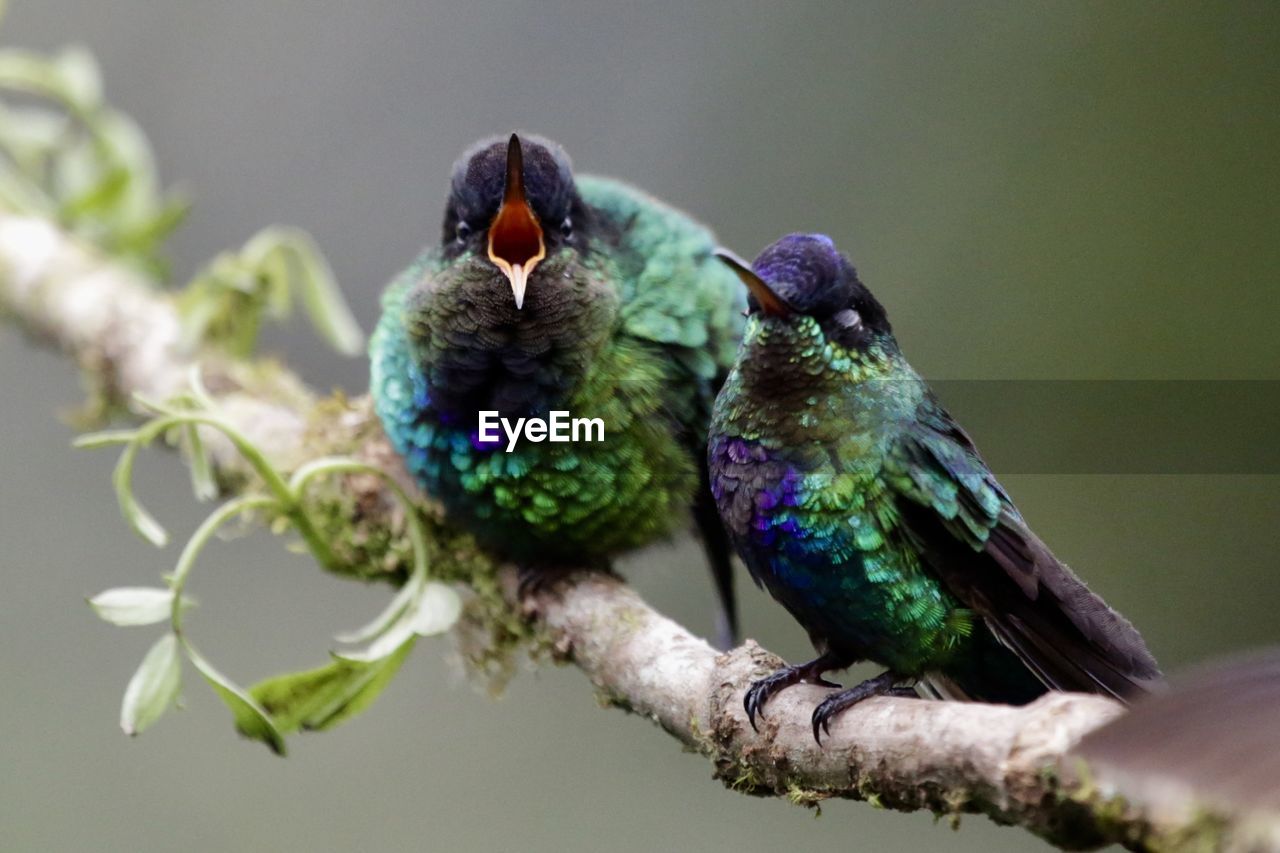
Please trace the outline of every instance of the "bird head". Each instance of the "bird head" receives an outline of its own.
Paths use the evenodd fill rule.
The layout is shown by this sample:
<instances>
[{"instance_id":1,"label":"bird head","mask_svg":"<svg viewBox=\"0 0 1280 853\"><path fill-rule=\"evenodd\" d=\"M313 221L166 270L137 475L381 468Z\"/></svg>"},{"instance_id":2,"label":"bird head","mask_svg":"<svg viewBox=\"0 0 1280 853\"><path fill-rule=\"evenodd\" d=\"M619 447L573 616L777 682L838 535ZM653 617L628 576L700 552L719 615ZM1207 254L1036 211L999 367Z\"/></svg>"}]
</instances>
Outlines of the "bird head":
<instances>
[{"instance_id":1,"label":"bird head","mask_svg":"<svg viewBox=\"0 0 1280 853\"><path fill-rule=\"evenodd\" d=\"M785 341L799 336L820 337L849 349L861 349L874 340L892 334L884 308L859 280L853 266L846 256L839 252L830 238L820 234L790 234L770 245L750 264L726 249L717 250L717 257L735 272L749 291L748 308L749 326L774 330L773 337Z\"/></svg>"},{"instance_id":2,"label":"bird head","mask_svg":"<svg viewBox=\"0 0 1280 853\"><path fill-rule=\"evenodd\" d=\"M517 310L523 307L529 281L540 264L552 253L575 241L575 224L584 218L585 208L577 192L569 159L557 144L539 137L512 133L509 138L483 140L464 154L455 165L444 225L443 241L447 256L458 256L469 250L486 259L502 273L510 286Z\"/></svg>"}]
</instances>

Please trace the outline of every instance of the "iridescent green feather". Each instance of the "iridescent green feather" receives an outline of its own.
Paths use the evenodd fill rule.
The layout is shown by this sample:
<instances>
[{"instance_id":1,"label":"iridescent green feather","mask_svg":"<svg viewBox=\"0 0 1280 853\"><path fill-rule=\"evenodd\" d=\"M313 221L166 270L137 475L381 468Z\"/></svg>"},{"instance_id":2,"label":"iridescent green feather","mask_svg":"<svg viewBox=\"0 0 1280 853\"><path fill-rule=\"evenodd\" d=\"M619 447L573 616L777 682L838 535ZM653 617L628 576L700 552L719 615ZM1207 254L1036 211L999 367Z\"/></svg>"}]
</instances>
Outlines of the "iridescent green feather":
<instances>
[{"instance_id":1,"label":"iridescent green feather","mask_svg":"<svg viewBox=\"0 0 1280 853\"><path fill-rule=\"evenodd\" d=\"M617 302L616 317L603 329L600 343L584 343L586 370L562 399L547 402L549 407L605 421L604 443L522 443L511 453L478 446L465 429L444 423L432 410L422 353L414 343L413 330L424 321L423 281L484 269L465 259L445 262L438 250L428 251L388 289L371 347L374 402L391 439L420 483L483 539L517 557L542 560L601 558L646 544L685 526L698 484L697 474L712 396L735 351L741 322L742 297L735 277L712 257L713 236L686 216L617 181L580 176L578 190L621 236L617 243L594 250L564 274L582 278L582 304L566 321L572 324ZM473 330L464 305L431 332L465 348ZM566 330L590 342L598 327ZM613 297L604 300L594 287L613 287ZM543 262L554 274L557 257Z\"/></svg>"}]
</instances>

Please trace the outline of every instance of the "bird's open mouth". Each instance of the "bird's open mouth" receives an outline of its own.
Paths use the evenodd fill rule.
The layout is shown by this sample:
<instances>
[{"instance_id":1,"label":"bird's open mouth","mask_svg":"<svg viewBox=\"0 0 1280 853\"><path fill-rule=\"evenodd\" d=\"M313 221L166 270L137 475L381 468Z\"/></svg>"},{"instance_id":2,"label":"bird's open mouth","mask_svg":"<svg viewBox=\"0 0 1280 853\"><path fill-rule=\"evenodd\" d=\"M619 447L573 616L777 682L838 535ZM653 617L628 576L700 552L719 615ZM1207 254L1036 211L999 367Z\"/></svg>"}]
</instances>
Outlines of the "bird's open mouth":
<instances>
[{"instance_id":1,"label":"bird's open mouth","mask_svg":"<svg viewBox=\"0 0 1280 853\"><path fill-rule=\"evenodd\" d=\"M508 144L506 181L503 201L489 228L488 257L506 276L511 286L517 309L522 308L529 277L535 266L546 257L546 252L541 223L526 199L523 175L523 156L518 136L513 133Z\"/></svg>"}]
</instances>

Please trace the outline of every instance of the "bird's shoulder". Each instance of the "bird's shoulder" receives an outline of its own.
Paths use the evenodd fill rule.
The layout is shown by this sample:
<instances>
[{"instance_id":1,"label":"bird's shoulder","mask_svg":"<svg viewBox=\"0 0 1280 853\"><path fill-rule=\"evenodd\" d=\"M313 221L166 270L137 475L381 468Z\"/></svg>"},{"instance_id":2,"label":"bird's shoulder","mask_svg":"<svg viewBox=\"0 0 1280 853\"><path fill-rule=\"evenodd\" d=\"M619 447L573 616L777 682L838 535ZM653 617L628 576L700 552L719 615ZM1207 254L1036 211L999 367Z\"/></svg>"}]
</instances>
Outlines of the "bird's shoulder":
<instances>
[{"instance_id":1,"label":"bird's shoulder","mask_svg":"<svg viewBox=\"0 0 1280 853\"><path fill-rule=\"evenodd\" d=\"M697 375L707 379L722 373L731 365L741 333L745 296L735 275L712 255L717 243L711 230L685 213L619 180L586 175L578 177L578 189L596 220L597 244L613 269L621 299L620 322L624 333L642 340L680 349Z\"/></svg>"},{"instance_id":2,"label":"bird's shoulder","mask_svg":"<svg viewBox=\"0 0 1280 853\"><path fill-rule=\"evenodd\" d=\"M423 298L429 298L434 288L418 286L439 274L444 266L443 254L439 246L429 246L421 251L408 266L401 270L386 286L381 297L381 307L383 316L400 317L410 306L409 297L413 295Z\"/></svg>"}]
</instances>

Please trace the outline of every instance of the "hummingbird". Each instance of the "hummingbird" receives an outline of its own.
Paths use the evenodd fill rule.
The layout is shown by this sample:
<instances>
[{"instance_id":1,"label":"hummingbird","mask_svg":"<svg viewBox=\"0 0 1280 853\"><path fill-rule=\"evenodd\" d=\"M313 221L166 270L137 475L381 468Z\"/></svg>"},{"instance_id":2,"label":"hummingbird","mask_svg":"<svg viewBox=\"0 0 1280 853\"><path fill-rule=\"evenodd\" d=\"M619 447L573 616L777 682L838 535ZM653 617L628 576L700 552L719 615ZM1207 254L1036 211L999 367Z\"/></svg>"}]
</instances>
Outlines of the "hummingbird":
<instances>
[{"instance_id":1,"label":"hummingbird","mask_svg":"<svg viewBox=\"0 0 1280 853\"><path fill-rule=\"evenodd\" d=\"M806 629L819 657L756 681L743 699L752 727L771 695L802 681L839 688L822 675L862 660L885 666L885 673L827 697L811 715L815 740L839 712L875 694L902 694L1023 704L1051 689L1099 693L1125 700L1160 684L1160 669L1135 628L1088 588L1032 531L966 434L903 356L884 308L859 279L854 267L825 234L791 234L770 245L750 265L724 249L718 254L749 290L749 314L738 356L714 405L708 449L712 493L732 543L753 577Z\"/></svg>"},{"instance_id":2,"label":"hummingbird","mask_svg":"<svg viewBox=\"0 0 1280 853\"><path fill-rule=\"evenodd\" d=\"M705 445L712 401L730 366L742 330L745 296L735 276L714 257L714 235L690 217L631 186L610 178L575 175L562 147L540 136L514 134L482 140L464 153L454 166L441 235L387 289L370 347L372 400L389 439L418 483L489 551L518 563L523 587L542 586L572 566L607 569L614 558L694 525L701 533L719 600L719 642L730 645L737 628L728 542L707 488ZM563 413L602 421L603 432L555 443L525 432L525 441L513 445L480 428L482 411L512 422Z\"/></svg>"}]
</instances>

